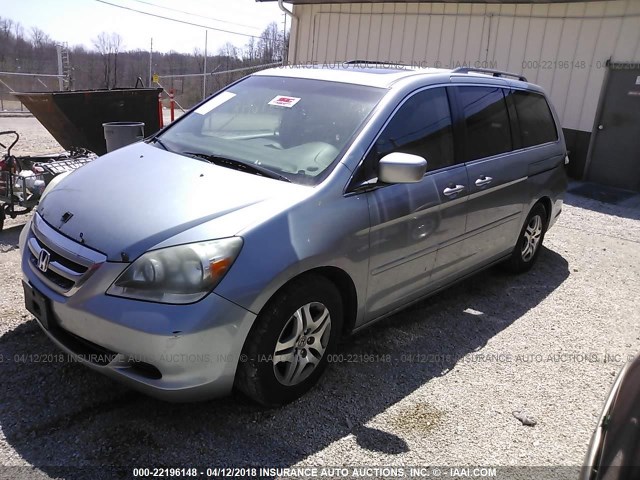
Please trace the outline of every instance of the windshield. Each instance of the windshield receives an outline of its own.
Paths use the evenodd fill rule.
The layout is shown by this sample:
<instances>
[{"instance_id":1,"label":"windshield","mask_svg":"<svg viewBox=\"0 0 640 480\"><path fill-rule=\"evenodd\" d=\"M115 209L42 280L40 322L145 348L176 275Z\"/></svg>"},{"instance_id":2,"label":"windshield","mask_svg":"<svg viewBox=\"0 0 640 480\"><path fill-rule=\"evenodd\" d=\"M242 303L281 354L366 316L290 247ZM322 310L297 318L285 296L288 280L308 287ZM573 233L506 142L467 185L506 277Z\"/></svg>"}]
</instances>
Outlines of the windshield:
<instances>
[{"instance_id":1,"label":"windshield","mask_svg":"<svg viewBox=\"0 0 640 480\"><path fill-rule=\"evenodd\" d=\"M163 147L177 153L224 158L269 170L295 183L313 185L320 182L386 91L371 87L307 79L261 76L247 78L215 96L182 119L160 136Z\"/></svg>"}]
</instances>

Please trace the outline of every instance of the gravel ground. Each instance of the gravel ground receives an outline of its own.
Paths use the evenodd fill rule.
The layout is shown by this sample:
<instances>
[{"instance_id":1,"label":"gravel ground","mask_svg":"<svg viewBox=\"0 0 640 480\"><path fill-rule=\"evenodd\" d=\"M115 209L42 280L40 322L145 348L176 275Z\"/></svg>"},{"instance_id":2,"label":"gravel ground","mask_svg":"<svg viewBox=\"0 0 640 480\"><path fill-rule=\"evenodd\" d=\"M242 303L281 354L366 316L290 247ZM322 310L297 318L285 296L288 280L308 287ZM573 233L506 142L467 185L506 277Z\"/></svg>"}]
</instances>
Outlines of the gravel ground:
<instances>
[{"instance_id":1,"label":"gravel ground","mask_svg":"<svg viewBox=\"0 0 640 480\"><path fill-rule=\"evenodd\" d=\"M6 230L0 234L0 368L3 387L0 391L0 465L33 466L27 476L73 478L73 471L59 472L54 466L122 465L131 466L287 466L396 465L577 466L581 463L604 400L616 374L628 357L640 351L638 300L640 296L640 212L568 195L563 215L547 237L537 265L527 274L513 277L492 268L431 299L414 306L345 341L339 349L345 361L332 365L321 384L305 397L282 409L264 410L239 397L188 405L167 404L140 395L75 363L58 360L58 353L23 307L17 241L24 219L8 220ZM0 118L0 131L12 123L24 129L27 150L55 149L55 143L31 120ZM518 412L536 420L536 426L524 426L512 413ZM390 361L365 362L373 354Z\"/></svg>"},{"instance_id":2,"label":"gravel ground","mask_svg":"<svg viewBox=\"0 0 640 480\"><path fill-rule=\"evenodd\" d=\"M0 114L0 131L4 131L13 130L18 132L20 136L19 142L11 152L16 155L25 155L55 153L60 152L64 150L58 143L38 121L32 116ZM6 145L13 140L13 136L0 136L0 142ZM4 153L5 149L0 149L0 153Z\"/></svg>"}]
</instances>

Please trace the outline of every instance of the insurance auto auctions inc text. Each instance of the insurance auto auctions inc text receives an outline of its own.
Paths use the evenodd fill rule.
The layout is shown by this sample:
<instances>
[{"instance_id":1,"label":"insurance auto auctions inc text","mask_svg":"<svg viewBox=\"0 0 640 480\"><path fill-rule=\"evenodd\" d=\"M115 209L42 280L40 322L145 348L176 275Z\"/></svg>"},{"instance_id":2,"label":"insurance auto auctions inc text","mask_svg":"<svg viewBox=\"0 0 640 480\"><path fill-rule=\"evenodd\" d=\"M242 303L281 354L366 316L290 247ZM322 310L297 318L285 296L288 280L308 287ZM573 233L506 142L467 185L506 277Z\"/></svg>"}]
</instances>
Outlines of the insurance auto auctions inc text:
<instances>
[{"instance_id":1,"label":"insurance auto auctions inc text","mask_svg":"<svg viewBox=\"0 0 640 480\"><path fill-rule=\"evenodd\" d=\"M278 468L260 468L257 472L259 476L298 478L377 478L381 477L388 478L433 478L448 477L452 478L497 477L496 467L416 467L300 467Z\"/></svg>"}]
</instances>

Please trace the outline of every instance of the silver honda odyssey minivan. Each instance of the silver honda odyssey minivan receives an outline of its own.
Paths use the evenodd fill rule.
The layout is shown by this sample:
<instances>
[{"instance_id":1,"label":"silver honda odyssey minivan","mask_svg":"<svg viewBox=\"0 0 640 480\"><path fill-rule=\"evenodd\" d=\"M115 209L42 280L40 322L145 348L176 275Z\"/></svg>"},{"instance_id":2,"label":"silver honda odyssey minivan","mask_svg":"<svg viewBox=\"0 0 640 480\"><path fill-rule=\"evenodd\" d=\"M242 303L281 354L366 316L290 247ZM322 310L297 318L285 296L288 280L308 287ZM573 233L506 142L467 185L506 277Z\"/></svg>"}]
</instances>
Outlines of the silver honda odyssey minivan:
<instances>
[{"instance_id":1,"label":"silver honda odyssey minivan","mask_svg":"<svg viewBox=\"0 0 640 480\"><path fill-rule=\"evenodd\" d=\"M155 397L177 402L226 395L236 388L263 405L280 405L299 397L319 380L340 337L366 326L487 267L500 263L515 273L526 271L536 262L545 234L560 214L567 182L564 168L566 149L558 119L541 88L516 75L492 70L390 68L347 62L338 69L296 67L265 70L240 80L206 100L153 137L102 156L49 187L20 238L26 306L55 345L88 366Z\"/></svg>"}]
</instances>

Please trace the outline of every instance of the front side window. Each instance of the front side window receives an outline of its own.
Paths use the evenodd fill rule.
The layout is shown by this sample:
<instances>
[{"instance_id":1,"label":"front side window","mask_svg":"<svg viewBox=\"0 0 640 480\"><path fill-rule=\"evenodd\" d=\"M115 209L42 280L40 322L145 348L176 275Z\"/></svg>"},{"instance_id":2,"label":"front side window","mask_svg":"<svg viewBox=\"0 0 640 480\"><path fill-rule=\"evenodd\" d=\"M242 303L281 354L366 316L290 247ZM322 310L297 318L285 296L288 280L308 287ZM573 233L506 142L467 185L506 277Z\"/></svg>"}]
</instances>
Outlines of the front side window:
<instances>
[{"instance_id":1,"label":"front side window","mask_svg":"<svg viewBox=\"0 0 640 480\"><path fill-rule=\"evenodd\" d=\"M466 130L466 162L507 152L512 150L511 131L507 108L502 89L497 87L486 87L466 86L457 88L458 96L463 113Z\"/></svg>"},{"instance_id":2,"label":"front side window","mask_svg":"<svg viewBox=\"0 0 640 480\"><path fill-rule=\"evenodd\" d=\"M295 183L317 185L330 170L340 153L356 133L385 93L384 89L334 82L286 77L252 76L242 81L213 97L178 122L159 137L163 145L169 150L187 155L196 154L203 158L222 159L221 164L226 165L248 164L247 170L271 171Z\"/></svg>"},{"instance_id":3,"label":"front side window","mask_svg":"<svg viewBox=\"0 0 640 480\"><path fill-rule=\"evenodd\" d=\"M427 162L427 171L432 171L454 164L452 123L447 94L445 88L432 88L418 93L409 98L397 111L374 145L373 152L376 161L388 154L394 152L408 153L423 157Z\"/></svg>"},{"instance_id":4,"label":"front side window","mask_svg":"<svg viewBox=\"0 0 640 480\"><path fill-rule=\"evenodd\" d=\"M555 142L558 138L554 120L549 107L543 95L531 92L517 90L513 92L513 97L517 114L522 146L528 147L550 142Z\"/></svg>"}]
</instances>

